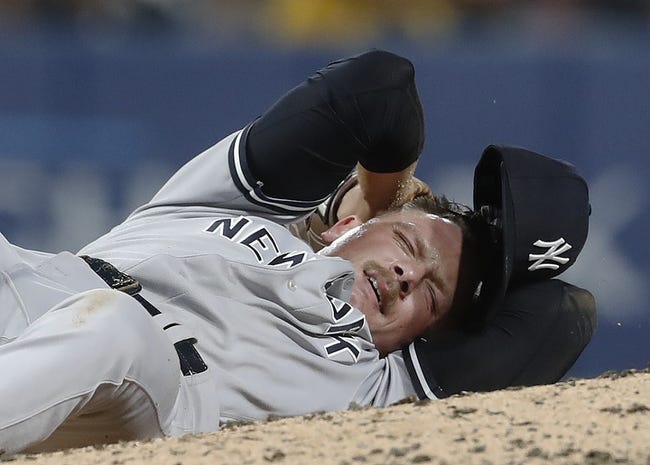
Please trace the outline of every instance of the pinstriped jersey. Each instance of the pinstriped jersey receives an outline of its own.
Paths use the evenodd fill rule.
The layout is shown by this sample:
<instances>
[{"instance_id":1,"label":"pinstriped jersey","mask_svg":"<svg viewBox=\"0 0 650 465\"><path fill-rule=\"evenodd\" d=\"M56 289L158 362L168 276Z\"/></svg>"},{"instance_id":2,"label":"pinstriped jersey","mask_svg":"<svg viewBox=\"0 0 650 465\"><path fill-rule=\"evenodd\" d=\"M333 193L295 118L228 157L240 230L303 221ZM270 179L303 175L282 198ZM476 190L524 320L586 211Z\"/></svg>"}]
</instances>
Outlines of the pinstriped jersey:
<instances>
[{"instance_id":1,"label":"pinstriped jersey","mask_svg":"<svg viewBox=\"0 0 650 465\"><path fill-rule=\"evenodd\" d=\"M384 406L415 394L401 354L397 352L380 359L363 313L348 303L354 277L351 264L341 258L321 256L289 232L286 226L310 213L324 198L308 202L265 196L262 184L252 174L246 162L247 127L228 136L183 166L148 203L139 208L110 232L82 249L80 253L104 259L141 281L143 296L180 324L197 340L196 347L204 359L215 384L214 395L219 407L220 421L265 419L270 415L289 416L318 411L347 409L350 404Z\"/></svg>"}]
</instances>

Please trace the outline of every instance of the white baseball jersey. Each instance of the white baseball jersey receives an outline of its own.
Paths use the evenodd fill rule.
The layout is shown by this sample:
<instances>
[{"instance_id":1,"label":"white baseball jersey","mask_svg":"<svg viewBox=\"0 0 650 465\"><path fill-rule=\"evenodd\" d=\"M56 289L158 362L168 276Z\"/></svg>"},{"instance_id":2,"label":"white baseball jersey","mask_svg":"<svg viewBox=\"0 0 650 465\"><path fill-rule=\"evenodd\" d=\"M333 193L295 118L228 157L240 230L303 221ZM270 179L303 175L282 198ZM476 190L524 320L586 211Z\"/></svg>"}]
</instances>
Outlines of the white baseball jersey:
<instances>
[{"instance_id":1,"label":"white baseball jersey","mask_svg":"<svg viewBox=\"0 0 650 465\"><path fill-rule=\"evenodd\" d=\"M122 223L78 253L106 260L142 283L141 295L161 313L152 318L133 297L113 290L123 298L109 301L91 290L108 288L81 257L65 252L56 255L17 248L0 235L0 302L0 366L18 376L0 383L0 395L21 400L0 406L0 448L17 451L44 440L45 448L28 449L38 451L134 436L122 435L122 418L110 418L110 434L93 422L83 421L84 406L89 406L132 405L123 415L139 418L134 437L209 431L228 421L264 420L271 416L288 416L349 408L350 404L384 406L415 394L400 351L380 359L363 314L346 302L354 280L351 264L343 259L318 255L285 227L312 209L314 202L301 205L267 197L255 192L255 180L248 178L242 141L243 130L230 135L182 167L149 203L138 209ZM190 339L208 369L182 374L172 344ZM116 321L84 327L88 315L104 307L122 316ZM129 385L122 390L106 392L106 375L112 385ZM150 400L155 414L136 413ZM144 329L123 335L124 325ZM123 351L138 352L131 361L124 359ZM98 343L98 331L106 334L108 343ZM84 336L68 337L70 326ZM64 401L75 397L75 402L66 407ZM163 338L157 326L166 330Z\"/></svg>"},{"instance_id":2,"label":"white baseball jersey","mask_svg":"<svg viewBox=\"0 0 650 465\"><path fill-rule=\"evenodd\" d=\"M352 266L343 259L315 254L306 244L289 233L285 225L305 214L313 205L297 205L278 199L268 199L255 190L255 180L248 178L241 130L219 142L179 170L149 203L135 211L126 221L79 252L104 259L140 281L143 287L142 295L161 311L183 325L198 341L196 346L216 381L216 397L220 406L221 421L264 419L270 414L285 416L317 411L344 409L351 404L383 406L415 394L400 354L379 358L363 314L346 302L353 280Z\"/></svg>"},{"instance_id":3,"label":"white baseball jersey","mask_svg":"<svg viewBox=\"0 0 650 465\"><path fill-rule=\"evenodd\" d=\"M401 352L380 358L363 314L347 302L353 283L353 266L343 259L318 255L286 228L309 213L325 199L295 200L323 196L359 162L379 172L398 172L411 164L418 156L423 141L423 121L410 61L386 52L374 51L331 64L290 92L256 122L227 137L186 164L146 203L110 232L82 249L77 255L65 252L55 255L21 249L0 238L0 372L12 374L0 378L0 398L13 400L0 403L0 454L28 449L44 450L109 441L214 430L226 422L345 409L351 404L384 406L416 394ZM83 256L104 260L139 281L143 289L134 297L110 288ZM288 190L279 176L291 172L299 178ZM288 170L281 163L295 163L296 169Z\"/></svg>"}]
</instances>

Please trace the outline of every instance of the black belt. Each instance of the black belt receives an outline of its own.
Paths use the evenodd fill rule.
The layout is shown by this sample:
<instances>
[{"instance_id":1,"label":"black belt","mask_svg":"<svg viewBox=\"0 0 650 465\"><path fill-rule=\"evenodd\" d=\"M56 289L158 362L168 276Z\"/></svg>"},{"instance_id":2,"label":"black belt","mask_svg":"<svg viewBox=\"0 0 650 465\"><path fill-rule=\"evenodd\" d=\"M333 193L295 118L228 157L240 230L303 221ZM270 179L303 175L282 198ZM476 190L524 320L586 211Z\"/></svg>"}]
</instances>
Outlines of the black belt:
<instances>
[{"instance_id":1,"label":"black belt","mask_svg":"<svg viewBox=\"0 0 650 465\"><path fill-rule=\"evenodd\" d=\"M162 313L156 307L139 294L142 289L141 284L134 278L122 272L106 261L84 255L80 257L84 260L97 275L113 289L123 292L131 296L141 304L149 314L153 317ZM185 376L196 374L206 371L208 368L201 356L194 346L198 342L196 338L193 337L173 343L179 359L181 372ZM178 323L173 323L162 328L165 330L178 325Z\"/></svg>"}]
</instances>

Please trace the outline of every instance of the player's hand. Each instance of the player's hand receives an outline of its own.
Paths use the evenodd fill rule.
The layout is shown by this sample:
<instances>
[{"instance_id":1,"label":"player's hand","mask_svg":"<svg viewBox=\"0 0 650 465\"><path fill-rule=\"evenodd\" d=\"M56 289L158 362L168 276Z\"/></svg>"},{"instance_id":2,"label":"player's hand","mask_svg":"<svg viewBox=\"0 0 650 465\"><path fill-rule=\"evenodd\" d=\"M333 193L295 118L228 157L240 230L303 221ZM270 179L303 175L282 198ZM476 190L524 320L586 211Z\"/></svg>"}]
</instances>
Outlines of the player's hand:
<instances>
[{"instance_id":1,"label":"player's hand","mask_svg":"<svg viewBox=\"0 0 650 465\"><path fill-rule=\"evenodd\" d=\"M355 215L360 222L364 222L388 210L395 209L416 198L422 196L431 195L431 190L427 184L413 175L415 163L399 173L377 173L369 172L358 164L356 173L341 186L345 190L341 195L333 194L336 201L325 215L315 212L303 222L291 226L291 231L297 236L308 242L316 252L328 244L322 239L321 234L340 219Z\"/></svg>"},{"instance_id":2,"label":"player's hand","mask_svg":"<svg viewBox=\"0 0 650 465\"><path fill-rule=\"evenodd\" d=\"M336 218L340 219L354 214L362 221L366 221L386 211L396 209L417 197L425 195L431 195L431 191L428 185L421 180L414 176L415 164L400 173L372 173L359 166L357 170L357 184L348 191L342 199L336 211Z\"/></svg>"}]
</instances>

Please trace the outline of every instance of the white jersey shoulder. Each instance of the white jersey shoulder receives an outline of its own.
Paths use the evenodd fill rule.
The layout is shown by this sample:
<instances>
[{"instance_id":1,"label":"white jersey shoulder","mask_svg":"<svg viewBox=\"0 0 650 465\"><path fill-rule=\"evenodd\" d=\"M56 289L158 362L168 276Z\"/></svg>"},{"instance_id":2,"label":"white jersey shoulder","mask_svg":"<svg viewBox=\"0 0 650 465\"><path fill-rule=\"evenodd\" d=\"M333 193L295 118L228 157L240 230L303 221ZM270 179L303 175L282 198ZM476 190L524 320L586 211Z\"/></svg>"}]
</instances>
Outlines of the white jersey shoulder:
<instances>
[{"instance_id":1,"label":"white jersey shoulder","mask_svg":"<svg viewBox=\"0 0 650 465\"><path fill-rule=\"evenodd\" d=\"M306 215L326 199L311 201L275 198L266 195L262 192L263 184L253 176L246 161L245 142L249 126L228 136L185 164L181 169L177 171L148 204L141 208L136 213L161 205L192 206L207 206L242 212L253 213L259 216L269 218L278 223L286 224Z\"/></svg>"}]
</instances>

